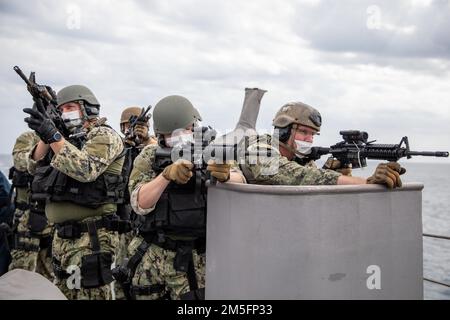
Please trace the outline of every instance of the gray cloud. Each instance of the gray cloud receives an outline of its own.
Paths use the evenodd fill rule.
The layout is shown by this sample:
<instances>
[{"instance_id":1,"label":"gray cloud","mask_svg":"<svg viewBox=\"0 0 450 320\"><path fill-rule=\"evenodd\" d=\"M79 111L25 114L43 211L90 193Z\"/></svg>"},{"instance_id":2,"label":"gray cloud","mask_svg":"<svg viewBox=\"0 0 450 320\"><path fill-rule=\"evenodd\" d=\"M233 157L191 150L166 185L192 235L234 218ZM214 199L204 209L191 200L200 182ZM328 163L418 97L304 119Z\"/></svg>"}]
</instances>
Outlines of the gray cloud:
<instances>
[{"instance_id":1,"label":"gray cloud","mask_svg":"<svg viewBox=\"0 0 450 320\"><path fill-rule=\"evenodd\" d=\"M317 107L325 118L323 134L317 142L324 145L337 142L339 130L351 128L367 129L372 136L388 142L396 142L404 135L410 135L417 145L436 149L449 148L449 128L450 74L445 52L436 49L437 44L445 47L444 36L437 28L420 31L437 43L421 53L410 54L411 44L400 41L396 50L367 43L365 25L366 9L352 1L336 6L331 3L299 6L298 1L279 3L268 1L243 2L235 0L224 2L198 1L139 1L117 2L107 7L103 1L51 1L23 2L0 1L0 44L2 51L0 62L0 111L5 116L0 117L1 153L9 153L17 135L26 130L21 109L32 103L22 81L11 69L17 63L25 72L36 71L38 81L49 84L56 90L71 84L85 84L92 89L102 104L101 114L107 116L111 125L117 129L121 108L130 105L153 105L164 96L171 94L185 95L201 110L205 124L210 124L222 132L234 128L242 105L245 87L259 87L269 90L263 100L258 126L270 131L272 117L278 108L287 101L301 100ZM405 5L378 2L386 22L400 26L417 25L431 16L436 4L421 8L423 12L411 9L411 20L400 21ZM74 3L80 11L80 29L69 29L67 25ZM363 28L355 33L347 33L355 27L353 23L358 7L362 10L360 21ZM341 40L325 45L335 37L326 36L335 29ZM342 17L342 26L333 26L336 17ZM448 22L437 22L441 14L432 17L438 26ZM373 30L385 34L387 30ZM346 51L356 52L349 56Z\"/></svg>"},{"instance_id":2,"label":"gray cloud","mask_svg":"<svg viewBox=\"0 0 450 320\"><path fill-rule=\"evenodd\" d=\"M301 17L294 22L294 27L298 35L309 42L313 48L329 52L348 53L353 53L358 55L348 61L379 63L395 65L405 58L429 58L450 60L450 38L448 32L450 28L450 1L446 0L414 1L409 0L393 1L380 0L374 1L370 0L330 1L325 0L315 5L302 5L297 7L297 14Z\"/></svg>"}]
</instances>

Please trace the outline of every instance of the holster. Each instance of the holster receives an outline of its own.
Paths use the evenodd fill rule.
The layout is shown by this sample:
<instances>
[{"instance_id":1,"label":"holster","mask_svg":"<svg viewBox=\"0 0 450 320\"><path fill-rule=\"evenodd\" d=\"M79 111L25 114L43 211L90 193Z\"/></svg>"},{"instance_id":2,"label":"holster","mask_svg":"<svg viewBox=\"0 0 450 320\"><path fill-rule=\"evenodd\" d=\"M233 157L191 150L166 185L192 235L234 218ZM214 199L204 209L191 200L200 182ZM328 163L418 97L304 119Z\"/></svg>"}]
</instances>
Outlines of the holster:
<instances>
[{"instance_id":1,"label":"holster","mask_svg":"<svg viewBox=\"0 0 450 320\"><path fill-rule=\"evenodd\" d=\"M94 221L88 221L87 226L92 249L93 253L82 257L81 268L81 273L82 279L81 284L83 288L96 288L108 284L114 280L112 276L111 266L112 262L112 254L109 252L101 251L96 225Z\"/></svg>"},{"instance_id":2,"label":"holster","mask_svg":"<svg viewBox=\"0 0 450 320\"><path fill-rule=\"evenodd\" d=\"M81 284L83 288L94 288L102 286L108 284L113 281L112 273L111 269L112 259L112 254L109 252L96 252L82 257L81 268L81 272L82 280Z\"/></svg>"}]
</instances>

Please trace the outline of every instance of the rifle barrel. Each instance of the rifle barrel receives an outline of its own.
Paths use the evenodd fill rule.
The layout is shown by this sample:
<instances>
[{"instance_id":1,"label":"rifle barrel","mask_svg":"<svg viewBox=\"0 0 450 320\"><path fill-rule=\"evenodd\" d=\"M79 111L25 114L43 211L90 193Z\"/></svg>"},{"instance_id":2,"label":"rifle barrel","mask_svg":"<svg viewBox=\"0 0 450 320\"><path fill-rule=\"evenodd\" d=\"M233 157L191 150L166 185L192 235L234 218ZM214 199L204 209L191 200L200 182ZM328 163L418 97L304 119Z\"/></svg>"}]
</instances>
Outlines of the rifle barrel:
<instances>
[{"instance_id":1,"label":"rifle barrel","mask_svg":"<svg viewBox=\"0 0 450 320\"><path fill-rule=\"evenodd\" d=\"M31 86L32 85L29 80L18 66L14 66L13 68L16 73L25 81L28 86Z\"/></svg>"},{"instance_id":2,"label":"rifle barrel","mask_svg":"<svg viewBox=\"0 0 450 320\"><path fill-rule=\"evenodd\" d=\"M445 151L427 152L429 151L424 152L412 151L408 151L407 154L409 156L422 156L441 157L449 157L449 152Z\"/></svg>"},{"instance_id":3,"label":"rifle barrel","mask_svg":"<svg viewBox=\"0 0 450 320\"><path fill-rule=\"evenodd\" d=\"M145 110L145 111L142 115L142 117L145 117L152 107L150 104Z\"/></svg>"}]
</instances>

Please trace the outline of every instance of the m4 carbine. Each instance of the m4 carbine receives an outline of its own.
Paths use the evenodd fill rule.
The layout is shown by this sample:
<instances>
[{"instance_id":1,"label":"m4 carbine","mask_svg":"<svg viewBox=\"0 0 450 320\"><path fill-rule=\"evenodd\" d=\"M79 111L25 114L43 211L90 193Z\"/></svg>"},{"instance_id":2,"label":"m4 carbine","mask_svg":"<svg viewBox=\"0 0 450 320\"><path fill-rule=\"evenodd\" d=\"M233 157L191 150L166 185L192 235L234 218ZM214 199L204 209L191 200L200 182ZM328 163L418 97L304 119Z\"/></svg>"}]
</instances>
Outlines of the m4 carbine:
<instances>
[{"instance_id":1,"label":"m4 carbine","mask_svg":"<svg viewBox=\"0 0 450 320\"><path fill-rule=\"evenodd\" d=\"M126 138L132 140L137 144L135 145L140 145L142 142L139 137L135 136L134 132L136 125L141 124L147 124L150 118L151 117L147 116L148 113L152 107L150 104L145 110L143 107L139 116L135 116L135 115L131 116L129 120L129 128L127 133L126 134Z\"/></svg>"},{"instance_id":2,"label":"m4 carbine","mask_svg":"<svg viewBox=\"0 0 450 320\"><path fill-rule=\"evenodd\" d=\"M409 159L414 156L448 157L450 152L444 151L437 151L433 152L427 151L411 151L409 145L408 137L404 136L398 144L374 144L376 140L368 141L368 133L363 131L353 130L339 131L344 140L330 147L312 147L311 152L306 158L310 160L317 160L323 155L330 154L335 158L340 161L343 168L350 167L355 168L359 168L367 166L366 159L393 161L395 162L404 157Z\"/></svg>"},{"instance_id":3,"label":"m4 carbine","mask_svg":"<svg viewBox=\"0 0 450 320\"><path fill-rule=\"evenodd\" d=\"M45 110L56 126L57 128L64 137L73 140L73 142L77 144L81 142L85 135L85 132L81 129L74 133L70 133L65 125L64 121L61 116L61 114L57 107L57 97L55 91L49 86L37 84L35 78L35 72L31 72L28 79L18 66L14 66L13 68L16 73L20 76L27 85L27 89L31 95L35 104L34 109L37 106L42 106Z\"/></svg>"},{"instance_id":4,"label":"m4 carbine","mask_svg":"<svg viewBox=\"0 0 450 320\"><path fill-rule=\"evenodd\" d=\"M205 156L205 148L215 139L216 131L210 127L194 127L193 137L194 135L194 143L191 142L179 145L172 148L165 148L158 146L155 153L155 160L153 164L153 169L158 172L163 170L166 167L179 159L184 159L193 163L196 170L206 169L208 159Z\"/></svg>"}]
</instances>

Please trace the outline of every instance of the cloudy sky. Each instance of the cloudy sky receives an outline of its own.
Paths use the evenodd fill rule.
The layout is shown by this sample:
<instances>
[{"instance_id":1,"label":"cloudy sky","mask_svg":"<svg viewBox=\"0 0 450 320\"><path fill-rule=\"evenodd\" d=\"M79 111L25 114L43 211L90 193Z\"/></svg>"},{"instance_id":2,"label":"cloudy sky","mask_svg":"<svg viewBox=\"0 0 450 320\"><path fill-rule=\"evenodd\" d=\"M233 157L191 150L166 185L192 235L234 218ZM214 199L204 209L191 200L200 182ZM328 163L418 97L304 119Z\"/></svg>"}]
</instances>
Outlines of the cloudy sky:
<instances>
[{"instance_id":1,"label":"cloudy sky","mask_svg":"<svg viewBox=\"0 0 450 320\"><path fill-rule=\"evenodd\" d=\"M17 136L26 129L21 108L31 106L31 100L22 81L11 68L18 64L25 73L36 70L37 80L58 89L71 84L84 84L92 89L102 105L101 112L117 130L122 107L133 105L154 105L162 98L171 94L185 95L201 111L204 122L222 132L233 129L240 113L245 87L257 87L269 90L263 99L258 125L260 130L270 131L273 116L280 106L289 101L302 101L315 107L321 112L324 123L321 136L315 142L319 145L331 145L339 140L339 129L359 129L368 131L371 138L383 143L398 143L404 134L409 137L412 150L450 150L450 0L401 0L395 1L357 0L335 1L316 0L292 1L212 1L177 0L133 1L0 1L0 88L1 92L0 107L0 153L9 153Z\"/></svg>"}]
</instances>

